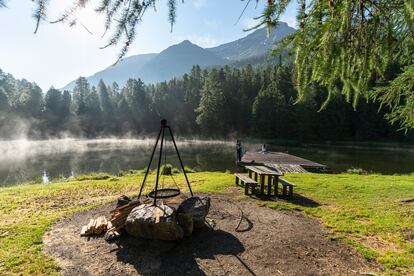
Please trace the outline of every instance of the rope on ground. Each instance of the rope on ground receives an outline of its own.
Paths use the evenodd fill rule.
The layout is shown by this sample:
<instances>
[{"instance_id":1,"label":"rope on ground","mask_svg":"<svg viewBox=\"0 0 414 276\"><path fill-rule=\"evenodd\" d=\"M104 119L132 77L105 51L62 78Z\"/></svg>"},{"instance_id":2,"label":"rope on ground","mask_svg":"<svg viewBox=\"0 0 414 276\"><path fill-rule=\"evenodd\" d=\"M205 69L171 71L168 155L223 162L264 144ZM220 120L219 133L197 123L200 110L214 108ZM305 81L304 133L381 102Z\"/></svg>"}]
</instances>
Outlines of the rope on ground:
<instances>
[{"instance_id":1,"label":"rope on ground","mask_svg":"<svg viewBox=\"0 0 414 276\"><path fill-rule=\"evenodd\" d=\"M252 228L250 227L249 227L246 229L239 230L241 224L243 220L245 220L250 224L251 224L250 220L247 218L243 211L241 207L233 201L229 200L228 202L234 205L239 209L240 213L240 217L238 221L237 225L234 230L237 232L246 232L250 230ZM207 221L207 217L203 219L207 225L210 229L215 229L216 227L216 225L212 225Z\"/></svg>"},{"instance_id":2,"label":"rope on ground","mask_svg":"<svg viewBox=\"0 0 414 276\"><path fill-rule=\"evenodd\" d=\"M251 229L251 222L244 213L242 209L238 204L231 200L229 200L229 202L236 206L239 209L240 213L240 217L238 221L237 225L234 230L237 232L246 232L250 230ZM239 230L241 224L243 220L246 220L250 225L248 228Z\"/></svg>"},{"instance_id":3,"label":"rope on ground","mask_svg":"<svg viewBox=\"0 0 414 276\"><path fill-rule=\"evenodd\" d=\"M240 206L237 204L233 202L232 203L237 206L240 211L240 218L236 227L235 226L235 231L238 232L243 232L239 230L240 225L244 218L244 213Z\"/></svg>"}]
</instances>

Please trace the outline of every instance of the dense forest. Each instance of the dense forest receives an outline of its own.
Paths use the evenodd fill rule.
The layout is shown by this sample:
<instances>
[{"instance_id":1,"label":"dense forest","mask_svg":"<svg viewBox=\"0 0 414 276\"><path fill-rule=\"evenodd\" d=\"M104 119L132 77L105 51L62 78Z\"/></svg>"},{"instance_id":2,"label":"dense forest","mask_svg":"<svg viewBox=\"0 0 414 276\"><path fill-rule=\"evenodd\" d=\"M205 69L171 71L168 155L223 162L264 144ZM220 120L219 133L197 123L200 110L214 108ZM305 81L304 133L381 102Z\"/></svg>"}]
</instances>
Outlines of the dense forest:
<instances>
[{"instance_id":1,"label":"dense forest","mask_svg":"<svg viewBox=\"0 0 414 276\"><path fill-rule=\"evenodd\" d=\"M394 141L403 142L414 141L413 133L405 134L387 123L377 104L360 101L357 111L346 101L339 91L326 109L318 112L327 95L326 89L313 85L303 102L295 104L297 94L292 81L292 65L286 64L256 68L249 65L242 68L230 67L203 69L195 65L191 71L180 78L156 84L144 84L141 80L129 79L124 87L119 87L116 82L109 85L102 81L96 86L91 86L85 78L81 77L77 80L73 91L61 91L52 87L45 93L34 83L23 80L17 80L10 75L0 71L0 135L2 139L12 139L26 137L37 139L71 136L93 138L91 137L149 135L158 130L160 119L166 118L178 134L189 137L219 138L250 137L304 141L332 141L336 140L381 141Z\"/></svg>"}]
</instances>

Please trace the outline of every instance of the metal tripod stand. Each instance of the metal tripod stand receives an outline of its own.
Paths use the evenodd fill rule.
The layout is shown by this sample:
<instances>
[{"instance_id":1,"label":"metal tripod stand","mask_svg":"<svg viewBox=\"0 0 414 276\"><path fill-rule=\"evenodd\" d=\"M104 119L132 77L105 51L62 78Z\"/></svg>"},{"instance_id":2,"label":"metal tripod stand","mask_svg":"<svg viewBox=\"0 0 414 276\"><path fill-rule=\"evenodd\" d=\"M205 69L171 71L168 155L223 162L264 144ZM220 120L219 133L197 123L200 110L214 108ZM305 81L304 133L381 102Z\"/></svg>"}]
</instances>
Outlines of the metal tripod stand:
<instances>
[{"instance_id":1,"label":"metal tripod stand","mask_svg":"<svg viewBox=\"0 0 414 276\"><path fill-rule=\"evenodd\" d=\"M188 186L191 196L194 196L186 173L184 167L182 160L175 141L171 128L167 124L167 122L164 118L161 122L161 127L156 140L146 172L139 192L138 199L139 199L142 193L155 153L159 142L160 142L160 148L158 162L156 178L155 188L154 192L150 193L150 197L154 197L153 205L156 205L157 198L167 198L176 196L181 193L179 189L158 189L159 179L160 173L161 163L163 152L163 147L165 139L165 134L166 130L168 130L180 163L181 168L184 174L186 182ZM157 193L162 192L161 196Z\"/></svg>"}]
</instances>

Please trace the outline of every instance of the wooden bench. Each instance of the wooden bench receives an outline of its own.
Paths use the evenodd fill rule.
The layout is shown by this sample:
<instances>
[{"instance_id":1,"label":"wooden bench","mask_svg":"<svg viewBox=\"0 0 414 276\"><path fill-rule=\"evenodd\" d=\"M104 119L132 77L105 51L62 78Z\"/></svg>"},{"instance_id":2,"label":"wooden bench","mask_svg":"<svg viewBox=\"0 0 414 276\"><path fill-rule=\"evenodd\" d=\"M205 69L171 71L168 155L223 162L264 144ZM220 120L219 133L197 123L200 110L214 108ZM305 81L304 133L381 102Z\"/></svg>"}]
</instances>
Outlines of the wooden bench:
<instances>
[{"instance_id":1,"label":"wooden bench","mask_svg":"<svg viewBox=\"0 0 414 276\"><path fill-rule=\"evenodd\" d=\"M245 175L241 173L235 173L235 180L236 186L239 185L239 179L243 185L244 184L245 191L245 195L248 195L248 190L250 186L251 188L251 193L253 194L255 193L256 185L258 184L257 181L256 181Z\"/></svg>"},{"instance_id":2,"label":"wooden bench","mask_svg":"<svg viewBox=\"0 0 414 276\"><path fill-rule=\"evenodd\" d=\"M296 185L280 177L279 176L279 181L282 185L283 191L283 196L285 196L289 195L291 197L293 194L293 187L296 186ZM277 195L278 185L279 184L275 183L276 187L275 186L276 193L276 197ZM289 191L287 194L287 189L289 189Z\"/></svg>"}]
</instances>

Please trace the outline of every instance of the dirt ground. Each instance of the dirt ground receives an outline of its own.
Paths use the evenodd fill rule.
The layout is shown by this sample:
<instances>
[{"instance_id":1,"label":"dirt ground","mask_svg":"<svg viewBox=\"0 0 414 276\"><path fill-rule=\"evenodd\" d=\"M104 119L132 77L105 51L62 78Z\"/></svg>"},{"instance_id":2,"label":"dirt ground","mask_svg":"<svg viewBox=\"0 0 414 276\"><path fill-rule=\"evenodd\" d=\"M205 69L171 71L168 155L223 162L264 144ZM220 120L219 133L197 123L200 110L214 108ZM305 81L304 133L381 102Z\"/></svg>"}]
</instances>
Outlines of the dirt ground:
<instances>
[{"instance_id":1,"label":"dirt ground","mask_svg":"<svg viewBox=\"0 0 414 276\"><path fill-rule=\"evenodd\" d=\"M359 275L379 270L376 265L367 261L358 253L340 241L328 239L326 232L319 222L295 211L280 211L258 206L250 199L239 200L235 203L234 199L228 195L211 195L212 203L208 218L213 220L215 225L213 229L207 227L194 233L191 237L174 242L142 240L124 235L116 241L111 243L106 242L103 237L91 238L79 237L82 225L87 224L90 218L102 215L109 217L109 211L115 208L113 204L107 205L74 215L61 220L44 237L44 251L55 258L62 269L62 275L236 275ZM243 210L244 216L238 231L234 231L241 217L239 206Z\"/></svg>"}]
</instances>

